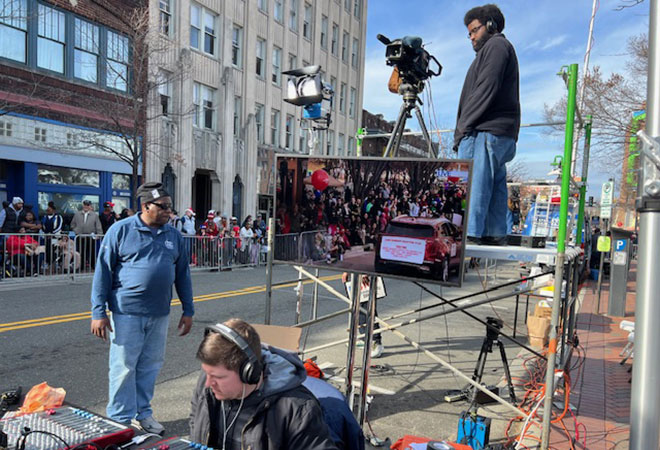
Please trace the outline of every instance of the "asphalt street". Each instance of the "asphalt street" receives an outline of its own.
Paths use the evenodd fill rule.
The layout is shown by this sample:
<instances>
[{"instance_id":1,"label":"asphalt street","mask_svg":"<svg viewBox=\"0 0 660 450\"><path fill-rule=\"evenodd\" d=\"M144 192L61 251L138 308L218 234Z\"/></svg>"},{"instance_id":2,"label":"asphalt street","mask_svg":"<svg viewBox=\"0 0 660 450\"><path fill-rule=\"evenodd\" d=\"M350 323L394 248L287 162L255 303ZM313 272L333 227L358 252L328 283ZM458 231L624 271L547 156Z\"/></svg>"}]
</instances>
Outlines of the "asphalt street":
<instances>
[{"instance_id":1,"label":"asphalt street","mask_svg":"<svg viewBox=\"0 0 660 450\"><path fill-rule=\"evenodd\" d=\"M102 413L107 396L107 362L108 344L90 334L89 296L90 282L8 288L0 286L0 391L21 385L26 389L43 381L66 390L68 402ZM391 333L383 334L385 349L383 357L373 360L370 375L372 402L367 415L371 431L366 426L366 431L381 438L390 437L393 441L407 433L442 439L455 436L459 413L468 406L465 402L449 404L443 401L444 390L464 387L465 383L439 364ZM205 325L237 317L256 323L263 323L265 316L265 268L228 270L193 274L196 315L191 335L178 337L176 327L181 310L176 301L172 309L166 362L159 377L154 403L155 417L167 425L167 435L186 435L190 395L200 367L194 356ZM412 323L399 330L470 377L485 335L485 327L462 313L458 312ZM378 313L382 319L441 301L409 281L385 279L387 297L378 301ZM486 279L489 286L519 278L516 263L507 263L496 270L481 268L480 277L470 270L462 288L444 288L437 285L425 284L431 291L450 300L482 289ZM347 317L342 315L307 328L303 333L302 345L307 349L347 337ZM293 326L296 316L296 282L273 289L271 324ZM304 355L315 356L328 375L335 375L335 384L345 377L346 346L342 344ZM468 311L483 320L488 316L497 316L505 321L504 333L511 334L514 321L515 296L475 307ZM337 311L348 305L325 289L319 288L319 315ZM503 375L502 363L497 352L488 356L484 379L487 383L497 383ZM274 268L274 281L295 281L299 276L291 266L279 265ZM312 285L304 284L301 320L310 318ZM321 271L320 276L339 292L344 292L339 272ZM447 307L439 306L420 313L411 314L386 321L396 323L439 313ZM524 357L516 345L504 340L508 359L515 365L514 359ZM518 335L524 342L524 322L525 298L520 303ZM493 439L499 433L511 414L502 413L502 423L494 426ZM483 295L459 301L460 306L487 298Z\"/></svg>"}]
</instances>

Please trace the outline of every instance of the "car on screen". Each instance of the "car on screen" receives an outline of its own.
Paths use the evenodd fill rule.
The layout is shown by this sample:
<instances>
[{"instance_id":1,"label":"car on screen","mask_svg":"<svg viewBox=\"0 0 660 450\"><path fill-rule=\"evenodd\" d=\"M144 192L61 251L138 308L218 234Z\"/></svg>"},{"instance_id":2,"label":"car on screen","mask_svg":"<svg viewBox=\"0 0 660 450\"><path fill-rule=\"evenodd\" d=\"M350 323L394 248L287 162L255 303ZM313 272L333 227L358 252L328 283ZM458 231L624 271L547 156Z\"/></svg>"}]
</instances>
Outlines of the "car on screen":
<instances>
[{"instance_id":1,"label":"car on screen","mask_svg":"<svg viewBox=\"0 0 660 450\"><path fill-rule=\"evenodd\" d=\"M413 271L425 278L432 278L444 282L448 281L450 272L459 270L461 261L462 230L445 217L433 218L413 217L405 215L391 220L386 229L379 237L376 247L375 264L375 271L396 274Z\"/></svg>"}]
</instances>

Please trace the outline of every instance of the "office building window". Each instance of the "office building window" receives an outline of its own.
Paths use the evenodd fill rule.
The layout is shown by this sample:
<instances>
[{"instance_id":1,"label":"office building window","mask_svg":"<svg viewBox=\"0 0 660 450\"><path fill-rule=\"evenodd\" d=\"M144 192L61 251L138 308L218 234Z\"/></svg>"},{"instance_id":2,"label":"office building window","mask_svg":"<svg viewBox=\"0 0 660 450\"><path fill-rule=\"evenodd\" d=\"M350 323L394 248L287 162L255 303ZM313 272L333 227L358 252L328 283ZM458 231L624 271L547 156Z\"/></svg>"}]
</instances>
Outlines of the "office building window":
<instances>
[{"instance_id":1,"label":"office building window","mask_svg":"<svg viewBox=\"0 0 660 450\"><path fill-rule=\"evenodd\" d=\"M350 89L349 108L349 117L354 118L355 118L356 94L356 89L351 87Z\"/></svg>"},{"instance_id":2,"label":"office building window","mask_svg":"<svg viewBox=\"0 0 660 450\"><path fill-rule=\"evenodd\" d=\"M273 47L272 58L272 82L279 86L281 82L281 58L282 50L277 47Z\"/></svg>"},{"instance_id":3,"label":"office building window","mask_svg":"<svg viewBox=\"0 0 660 450\"><path fill-rule=\"evenodd\" d=\"M343 33L342 42L341 58L343 62L348 62L348 51L349 39L349 35L348 31Z\"/></svg>"},{"instance_id":4,"label":"office building window","mask_svg":"<svg viewBox=\"0 0 660 450\"><path fill-rule=\"evenodd\" d=\"M274 0L274 19L282 24L283 20L283 0Z\"/></svg>"},{"instance_id":5,"label":"office building window","mask_svg":"<svg viewBox=\"0 0 660 450\"><path fill-rule=\"evenodd\" d=\"M335 23L333 23L332 28L331 48L331 52L333 56L338 56L339 36L339 26Z\"/></svg>"},{"instance_id":6,"label":"office building window","mask_svg":"<svg viewBox=\"0 0 660 450\"><path fill-rule=\"evenodd\" d=\"M165 35L170 36L172 31L171 22L171 0L159 0L159 31Z\"/></svg>"},{"instance_id":7,"label":"office building window","mask_svg":"<svg viewBox=\"0 0 660 450\"><path fill-rule=\"evenodd\" d=\"M202 7L193 3L191 6L191 19L190 42L191 47L211 55L216 55L216 15Z\"/></svg>"},{"instance_id":8,"label":"office building window","mask_svg":"<svg viewBox=\"0 0 660 450\"><path fill-rule=\"evenodd\" d=\"M280 113L277 109L272 109L271 116L271 145L278 147L280 144Z\"/></svg>"},{"instance_id":9,"label":"office building window","mask_svg":"<svg viewBox=\"0 0 660 450\"><path fill-rule=\"evenodd\" d=\"M302 123L301 122L301 126L299 128L299 151L302 153L306 153L307 147L307 130L303 128Z\"/></svg>"},{"instance_id":10,"label":"office building window","mask_svg":"<svg viewBox=\"0 0 660 450\"><path fill-rule=\"evenodd\" d=\"M242 28L234 24L232 31L232 63L236 68L242 68L242 39L243 41L242 32Z\"/></svg>"},{"instance_id":11,"label":"office building window","mask_svg":"<svg viewBox=\"0 0 660 450\"><path fill-rule=\"evenodd\" d=\"M37 48L37 66L49 70L60 73L64 73L65 24L65 13L40 3L38 5L38 25ZM0 44L5 46L5 43Z\"/></svg>"},{"instance_id":12,"label":"office building window","mask_svg":"<svg viewBox=\"0 0 660 450\"><path fill-rule=\"evenodd\" d=\"M340 156L344 156L344 145L345 137L343 133L339 133L338 135L337 148L337 154Z\"/></svg>"},{"instance_id":13,"label":"office building window","mask_svg":"<svg viewBox=\"0 0 660 450\"><path fill-rule=\"evenodd\" d=\"M193 85L193 101L194 109L193 124L198 127L213 130L215 127L215 90L207 86L195 82Z\"/></svg>"},{"instance_id":14,"label":"office building window","mask_svg":"<svg viewBox=\"0 0 660 450\"><path fill-rule=\"evenodd\" d=\"M255 103L255 120L257 131L257 141L262 144L266 143L265 142L264 137L264 128L265 108L263 104Z\"/></svg>"},{"instance_id":15,"label":"office building window","mask_svg":"<svg viewBox=\"0 0 660 450\"><path fill-rule=\"evenodd\" d=\"M341 113L345 113L346 93L346 85L345 83L341 83L340 87L339 104L339 109Z\"/></svg>"},{"instance_id":16,"label":"office building window","mask_svg":"<svg viewBox=\"0 0 660 450\"><path fill-rule=\"evenodd\" d=\"M357 67L358 65L358 60L359 46L357 38L353 38L352 44L351 63L353 67Z\"/></svg>"},{"instance_id":17,"label":"office building window","mask_svg":"<svg viewBox=\"0 0 660 450\"><path fill-rule=\"evenodd\" d=\"M233 128L233 136L239 136L241 129L242 125L241 121L242 107L242 100L240 96L235 96L234 101L234 105Z\"/></svg>"},{"instance_id":18,"label":"office building window","mask_svg":"<svg viewBox=\"0 0 660 450\"><path fill-rule=\"evenodd\" d=\"M0 121L0 136L12 137L12 124L8 122L2 121Z\"/></svg>"},{"instance_id":19,"label":"office building window","mask_svg":"<svg viewBox=\"0 0 660 450\"><path fill-rule=\"evenodd\" d=\"M75 18L74 25L74 77L91 82L96 83L98 78L99 42L99 28L98 26L83 20Z\"/></svg>"},{"instance_id":20,"label":"office building window","mask_svg":"<svg viewBox=\"0 0 660 450\"><path fill-rule=\"evenodd\" d=\"M360 0L354 0L354 9L353 13L355 17L355 18L360 19L361 13L361 7L362 1Z\"/></svg>"},{"instance_id":21,"label":"office building window","mask_svg":"<svg viewBox=\"0 0 660 450\"><path fill-rule=\"evenodd\" d=\"M335 132L331 130L328 130L327 143L327 149L326 154L329 155L333 155L334 153L334 136Z\"/></svg>"},{"instance_id":22,"label":"office building window","mask_svg":"<svg viewBox=\"0 0 660 450\"><path fill-rule=\"evenodd\" d=\"M322 16L321 23L321 29L320 42L321 48L327 49L328 43L328 19L326 16Z\"/></svg>"},{"instance_id":23,"label":"office building window","mask_svg":"<svg viewBox=\"0 0 660 450\"><path fill-rule=\"evenodd\" d=\"M330 84L334 95L333 96L331 102L331 108L334 108L336 104L336 101L334 100L338 94L337 89L337 82L336 77L332 76L331 76L330 80Z\"/></svg>"},{"instance_id":24,"label":"office building window","mask_svg":"<svg viewBox=\"0 0 660 450\"><path fill-rule=\"evenodd\" d=\"M158 74L157 79L157 88L161 107L160 109L161 115L168 116L171 111L171 99L172 93L171 78L171 74L165 71L161 70Z\"/></svg>"},{"instance_id":25,"label":"office building window","mask_svg":"<svg viewBox=\"0 0 660 450\"><path fill-rule=\"evenodd\" d=\"M285 124L285 148L292 150L294 142L293 143L294 120L294 116L287 114Z\"/></svg>"},{"instance_id":26,"label":"office building window","mask_svg":"<svg viewBox=\"0 0 660 450\"><path fill-rule=\"evenodd\" d=\"M27 62L27 0L0 0L0 57L9 59L23 63Z\"/></svg>"},{"instance_id":27,"label":"office building window","mask_svg":"<svg viewBox=\"0 0 660 450\"><path fill-rule=\"evenodd\" d=\"M351 8L352 0L344 0L344 7L346 11L351 12Z\"/></svg>"},{"instance_id":28,"label":"office building window","mask_svg":"<svg viewBox=\"0 0 660 450\"><path fill-rule=\"evenodd\" d=\"M258 37L256 44L256 73L258 77L263 78L265 77L265 67L266 47L266 43L263 39Z\"/></svg>"},{"instance_id":29,"label":"office building window","mask_svg":"<svg viewBox=\"0 0 660 450\"><path fill-rule=\"evenodd\" d=\"M260 10L264 12L267 12L268 8L267 9L268 0L257 0L258 8Z\"/></svg>"},{"instance_id":30,"label":"office building window","mask_svg":"<svg viewBox=\"0 0 660 450\"><path fill-rule=\"evenodd\" d=\"M289 0L290 9L289 20L289 27L292 31L297 32L298 28L298 0Z\"/></svg>"},{"instance_id":31,"label":"office building window","mask_svg":"<svg viewBox=\"0 0 660 450\"><path fill-rule=\"evenodd\" d=\"M303 30L303 37L308 38L306 39L311 39L312 33L311 28L312 30L312 5L305 3L304 7Z\"/></svg>"},{"instance_id":32,"label":"office building window","mask_svg":"<svg viewBox=\"0 0 660 450\"><path fill-rule=\"evenodd\" d=\"M286 70L291 70L297 68L297 59L296 55L290 53L288 56L288 69Z\"/></svg>"},{"instance_id":33,"label":"office building window","mask_svg":"<svg viewBox=\"0 0 660 450\"><path fill-rule=\"evenodd\" d=\"M355 155L356 153L355 144L355 140L353 137L349 137L348 140L347 156Z\"/></svg>"},{"instance_id":34,"label":"office building window","mask_svg":"<svg viewBox=\"0 0 660 450\"><path fill-rule=\"evenodd\" d=\"M128 83L129 44L129 39L126 37L108 30L107 37L107 43L106 86L122 91L127 91Z\"/></svg>"}]
</instances>

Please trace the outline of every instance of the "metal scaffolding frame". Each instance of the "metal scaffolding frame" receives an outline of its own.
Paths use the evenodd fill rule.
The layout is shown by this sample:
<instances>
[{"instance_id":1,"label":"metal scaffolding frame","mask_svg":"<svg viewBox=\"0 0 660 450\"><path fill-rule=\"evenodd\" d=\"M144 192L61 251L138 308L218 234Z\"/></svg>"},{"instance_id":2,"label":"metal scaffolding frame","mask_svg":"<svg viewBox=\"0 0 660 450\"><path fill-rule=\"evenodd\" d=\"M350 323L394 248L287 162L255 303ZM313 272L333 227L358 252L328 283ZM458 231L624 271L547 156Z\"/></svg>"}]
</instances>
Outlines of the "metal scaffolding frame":
<instances>
[{"instance_id":1,"label":"metal scaffolding frame","mask_svg":"<svg viewBox=\"0 0 660 450\"><path fill-rule=\"evenodd\" d=\"M578 290L580 248L582 223L578 224L575 247L567 247L568 201L572 185L580 189L579 217L584 218L584 211L590 130L590 116L583 122L576 105L577 79L578 64L572 64L560 73L567 83L568 95L562 173L560 215L556 249L535 249L527 248L466 245L466 256L499 260L534 262L554 266L554 289L546 375L546 392L542 428L542 449L547 449L551 417L552 399L555 389L555 368L568 366L572 352L572 337L575 331ZM359 304L358 274L351 274L352 295L350 299L319 278L317 268L314 274L299 265L293 265L299 273L298 281L300 287L296 311L296 326L305 327L344 314L349 314L349 334L347 338L303 351L307 353L348 342L345 391L347 400L362 427L366 413L366 400L370 363L370 351L364 350L359 396L353 381L353 373L355 366L355 345L359 337L358 315L361 310L368 318L364 335L365 349L369 349L374 334L389 331L445 367L474 387L508 408L514 414L527 418L528 414L474 381L447 362L399 331L398 328L424 320L459 311L471 315L466 310L472 307L502 299L526 294L528 290L519 290L460 307L452 304L460 299L481 295L490 289L448 300L427 289L420 283L416 283L427 292L439 298L442 302L384 319L375 317L376 289L372 289L365 309ZM571 175L571 165L575 118L586 130L585 149L581 182L576 184ZM274 218L269 219L268 240L269 244L265 312L265 324L271 324L272 287L289 282L273 284ZM323 287L330 293L347 303L348 308L317 318L318 286ZM312 304L312 320L300 322L303 276L315 283ZM405 322L390 325L389 320L444 305L453 306L452 310L437 313ZM491 289L498 289L514 284L520 284L535 277L528 277ZM525 348L529 348L510 337L501 334L507 339ZM376 286L376 276L371 276L371 286ZM378 322L381 328L374 332L374 322ZM530 124L536 127L543 124Z\"/></svg>"}]
</instances>

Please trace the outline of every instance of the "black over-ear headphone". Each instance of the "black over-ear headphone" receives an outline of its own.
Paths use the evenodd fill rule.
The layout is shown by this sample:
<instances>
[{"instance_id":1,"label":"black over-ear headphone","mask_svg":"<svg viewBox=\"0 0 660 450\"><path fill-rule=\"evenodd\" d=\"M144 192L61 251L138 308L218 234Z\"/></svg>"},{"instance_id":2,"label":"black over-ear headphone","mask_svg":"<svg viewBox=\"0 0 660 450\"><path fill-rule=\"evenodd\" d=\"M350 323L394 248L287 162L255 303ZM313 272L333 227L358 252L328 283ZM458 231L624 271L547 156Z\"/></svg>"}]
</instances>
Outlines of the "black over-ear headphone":
<instances>
[{"instance_id":1,"label":"black over-ear headphone","mask_svg":"<svg viewBox=\"0 0 660 450\"><path fill-rule=\"evenodd\" d=\"M493 34L497 32L498 32L498 26L496 22L494 21L492 17L486 21L485 27L486 25L486 30L489 34Z\"/></svg>"},{"instance_id":2,"label":"black over-ear headphone","mask_svg":"<svg viewBox=\"0 0 660 450\"><path fill-rule=\"evenodd\" d=\"M259 361L254 352L244 338L233 329L223 324L218 324L205 327L205 337L210 332L214 332L219 334L237 346L244 354L247 358L242 364L238 372L240 380L244 383L254 385L259 382L263 369L261 361Z\"/></svg>"}]
</instances>

